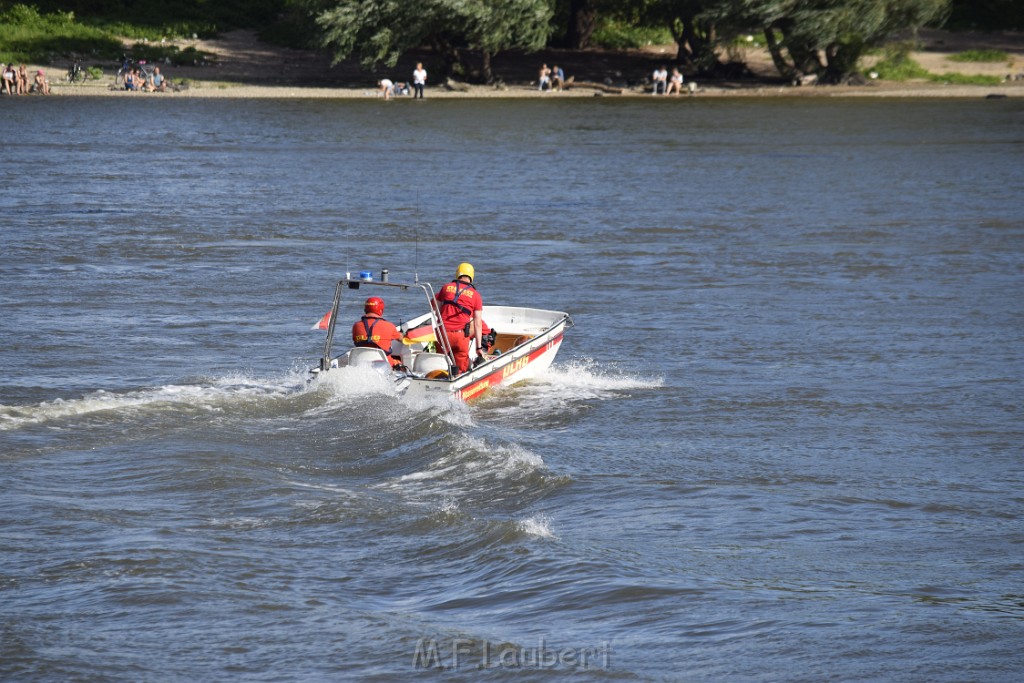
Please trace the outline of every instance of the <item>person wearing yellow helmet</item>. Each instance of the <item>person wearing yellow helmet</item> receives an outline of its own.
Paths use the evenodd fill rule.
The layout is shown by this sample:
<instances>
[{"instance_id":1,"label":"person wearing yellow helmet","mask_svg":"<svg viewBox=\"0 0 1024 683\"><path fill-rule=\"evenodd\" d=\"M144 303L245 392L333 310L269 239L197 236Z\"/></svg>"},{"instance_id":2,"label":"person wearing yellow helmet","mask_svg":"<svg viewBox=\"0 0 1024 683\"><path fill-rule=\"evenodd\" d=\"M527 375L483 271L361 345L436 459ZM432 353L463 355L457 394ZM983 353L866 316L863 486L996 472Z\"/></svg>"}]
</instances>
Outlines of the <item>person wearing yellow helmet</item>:
<instances>
[{"instance_id":1,"label":"person wearing yellow helmet","mask_svg":"<svg viewBox=\"0 0 1024 683\"><path fill-rule=\"evenodd\" d=\"M472 265L464 262L457 266L455 279L441 288L436 297L441 318L449 347L452 351L458 372L463 373L469 369L469 353L470 341L476 339L477 355L483 355L482 297L473 284L475 271Z\"/></svg>"},{"instance_id":2,"label":"person wearing yellow helmet","mask_svg":"<svg viewBox=\"0 0 1024 683\"><path fill-rule=\"evenodd\" d=\"M401 342L402 335L393 324L383 318L385 303L380 297L373 296L368 298L364 305L364 315L352 326L352 338L355 346L379 348L385 352L392 366L398 365L401 360L390 355L393 340Z\"/></svg>"}]
</instances>

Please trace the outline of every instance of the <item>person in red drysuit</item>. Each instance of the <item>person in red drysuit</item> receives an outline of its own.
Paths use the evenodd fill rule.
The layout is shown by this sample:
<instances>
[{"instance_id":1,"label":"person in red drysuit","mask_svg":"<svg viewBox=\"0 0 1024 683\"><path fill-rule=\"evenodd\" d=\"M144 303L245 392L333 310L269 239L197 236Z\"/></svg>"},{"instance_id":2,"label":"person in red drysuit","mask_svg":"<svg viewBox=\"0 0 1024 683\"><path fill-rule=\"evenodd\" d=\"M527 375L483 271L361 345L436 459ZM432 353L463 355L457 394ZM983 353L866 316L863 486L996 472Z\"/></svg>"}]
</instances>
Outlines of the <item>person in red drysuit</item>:
<instances>
[{"instance_id":1,"label":"person in red drysuit","mask_svg":"<svg viewBox=\"0 0 1024 683\"><path fill-rule=\"evenodd\" d=\"M468 263L460 263L457 269L455 279L441 288L436 297L442 322L450 349L452 350L458 373L462 374L470 368L469 349L471 340L475 339L478 356L483 354L482 336L483 332L482 312L483 306L482 297L473 284L475 272L473 266Z\"/></svg>"},{"instance_id":2,"label":"person in red drysuit","mask_svg":"<svg viewBox=\"0 0 1024 683\"><path fill-rule=\"evenodd\" d=\"M364 315L352 326L352 337L354 345L358 347L370 347L382 349L388 355L388 359L393 368L400 363L400 359L390 355L392 342L396 340L401 342L403 336L394 325L383 318L385 303L380 297L371 297L366 300L364 307Z\"/></svg>"}]
</instances>

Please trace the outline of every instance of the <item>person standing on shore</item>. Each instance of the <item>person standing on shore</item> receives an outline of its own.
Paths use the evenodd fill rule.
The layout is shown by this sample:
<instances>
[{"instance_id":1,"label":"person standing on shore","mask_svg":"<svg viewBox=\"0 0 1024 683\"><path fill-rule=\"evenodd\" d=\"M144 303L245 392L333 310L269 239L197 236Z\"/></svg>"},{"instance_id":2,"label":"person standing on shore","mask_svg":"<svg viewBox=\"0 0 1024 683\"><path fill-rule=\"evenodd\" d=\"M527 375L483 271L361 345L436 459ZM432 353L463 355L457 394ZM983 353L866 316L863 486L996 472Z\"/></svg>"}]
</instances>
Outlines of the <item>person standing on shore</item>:
<instances>
[{"instance_id":1,"label":"person standing on shore","mask_svg":"<svg viewBox=\"0 0 1024 683\"><path fill-rule=\"evenodd\" d=\"M17 94L27 94L29 90L29 82L27 68L23 62L19 67L16 75L17 83Z\"/></svg>"},{"instance_id":2,"label":"person standing on shore","mask_svg":"<svg viewBox=\"0 0 1024 683\"><path fill-rule=\"evenodd\" d=\"M477 355L483 355L483 343L482 298L472 283L476 272L470 263L460 263L457 268L455 280L442 287L435 297L444 329L448 347L452 352L459 375L469 370L469 352L470 340L475 338Z\"/></svg>"},{"instance_id":3,"label":"person standing on shore","mask_svg":"<svg viewBox=\"0 0 1024 683\"><path fill-rule=\"evenodd\" d=\"M427 77L427 72L423 67L422 63L417 63L416 68L413 73L414 98L424 99L424 88Z\"/></svg>"}]
</instances>

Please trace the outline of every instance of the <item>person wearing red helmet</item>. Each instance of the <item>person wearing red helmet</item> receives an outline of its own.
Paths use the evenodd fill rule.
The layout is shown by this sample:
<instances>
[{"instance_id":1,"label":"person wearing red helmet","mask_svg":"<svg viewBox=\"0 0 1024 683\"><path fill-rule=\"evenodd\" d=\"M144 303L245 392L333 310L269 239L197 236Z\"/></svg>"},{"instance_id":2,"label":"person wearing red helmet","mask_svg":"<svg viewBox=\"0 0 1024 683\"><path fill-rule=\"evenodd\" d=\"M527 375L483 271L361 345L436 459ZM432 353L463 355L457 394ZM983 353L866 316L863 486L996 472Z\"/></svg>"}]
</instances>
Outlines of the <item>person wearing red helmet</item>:
<instances>
[{"instance_id":1,"label":"person wearing red helmet","mask_svg":"<svg viewBox=\"0 0 1024 683\"><path fill-rule=\"evenodd\" d=\"M394 325L383 318L385 305L382 299L374 296L367 299L364 305L364 315L352 326L352 337L354 345L358 347L372 347L379 348L387 354L390 364L394 367L400 363L400 359L390 355L392 342L402 340L402 335Z\"/></svg>"},{"instance_id":2,"label":"person wearing red helmet","mask_svg":"<svg viewBox=\"0 0 1024 683\"><path fill-rule=\"evenodd\" d=\"M482 298L472 283L476 272L470 263L461 263L457 268L455 279L443 287L435 297L449 346L452 351L459 375L469 370L469 353L470 341L475 338L478 356L483 354L482 337L483 333L482 312L483 307Z\"/></svg>"}]
</instances>

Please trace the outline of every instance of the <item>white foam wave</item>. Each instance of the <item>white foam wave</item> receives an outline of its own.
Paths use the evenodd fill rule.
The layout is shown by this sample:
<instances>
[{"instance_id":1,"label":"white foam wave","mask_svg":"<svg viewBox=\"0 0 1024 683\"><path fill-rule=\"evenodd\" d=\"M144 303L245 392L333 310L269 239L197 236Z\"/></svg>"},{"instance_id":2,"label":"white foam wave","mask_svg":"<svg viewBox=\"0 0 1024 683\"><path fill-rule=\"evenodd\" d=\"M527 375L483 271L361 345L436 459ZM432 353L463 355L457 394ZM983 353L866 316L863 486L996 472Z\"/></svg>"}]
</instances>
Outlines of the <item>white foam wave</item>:
<instances>
[{"instance_id":1,"label":"white foam wave","mask_svg":"<svg viewBox=\"0 0 1024 683\"><path fill-rule=\"evenodd\" d=\"M381 372L371 367L358 366L356 367L344 367L333 369L329 372L319 374L314 384L321 388L327 389L334 395L341 398L366 396L372 394L397 395L396 386L389 373Z\"/></svg>"},{"instance_id":2,"label":"white foam wave","mask_svg":"<svg viewBox=\"0 0 1024 683\"><path fill-rule=\"evenodd\" d=\"M629 392L652 390L664 386L665 380L659 376L646 376L621 370L614 364L600 363L590 358L580 358L564 363L557 363L526 383L498 388L491 396L491 401L484 404L485 414L490 415L505 415L517 420L530 415L554 417L567 411L575 410L574 405L582 401L615 399Z\"/></svg>"},{"instance_id":3,"label":"white foam wave","mask_svg":"<svg viewBox=\"0 0 1024 683\"><path fill-rule=\"evenodd\" d=\"M556 539L557 537L553 532L551 528L551 522L548 517L540 515L536 515L529 518L517 521L516 526L521 533L541 538Z\"/></svg>"},{"instance_id":4,"label":"white foam wave","mask_svg":"<svg viewBox=\"0 0 1024 683\"><path fill-rule=\"evenodd\" d=\"M132 415L148 410L183 408L217 413L247 401L284 396L303 390L303 380L293 373L280 378L266 379L232 375L211 379L207 383L191 385L168 385L121 393L100 390L76 399L57 399L32 405L20 406L0 405L0 431L7 431L69 418L88 416L107 412L118 415Z\"/></svg>"},{"instance_id":5,"label":"white foam wave","mask_svg":"<svg viewBox=\"0 0 1024 683\"><path fill-rule=\"evenodd\" d=\"M542 470L546 465L540 456L517 444L493 445L481 438L462 433L458 438L453 448L445 455L431 463L423 470L402 475L384 486L403 487L413 483L418 492L450 494L454 489L473 489L478 482L490 479L516 477Z\"/></svg>"},{"instance_id":6,"label":"white foam wave","mask_svg":"<svg viewBox=\"0 0 1024 683\"><path fill-rule=\"evenodd\" d=\"M651 389L664 386L664 377L646 377L621 371L613 364L604 363L600 364L592 358L578 358L565 363L555 364L539 378L546 384L560 387L577 393L590 392L597 394L644 389Z\"/></svg>"},{"instance_id":7,"label":"white foam wave","mask_svg":"<svg viewBox=\"0 0 1024 683\"><path fill-rule=\"evenodd\" d=\"M253 530L266 527L270 525L270 520L256 517L243 516L232 518L211 518L207 523L214 528L224 528L232 530Z\"/></svg>"}]
</instances>

